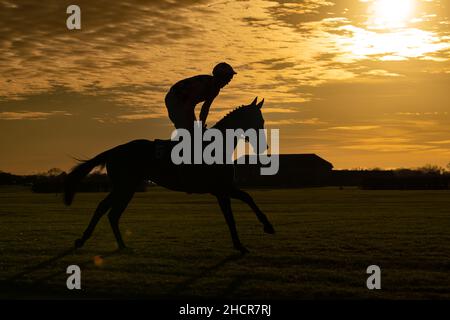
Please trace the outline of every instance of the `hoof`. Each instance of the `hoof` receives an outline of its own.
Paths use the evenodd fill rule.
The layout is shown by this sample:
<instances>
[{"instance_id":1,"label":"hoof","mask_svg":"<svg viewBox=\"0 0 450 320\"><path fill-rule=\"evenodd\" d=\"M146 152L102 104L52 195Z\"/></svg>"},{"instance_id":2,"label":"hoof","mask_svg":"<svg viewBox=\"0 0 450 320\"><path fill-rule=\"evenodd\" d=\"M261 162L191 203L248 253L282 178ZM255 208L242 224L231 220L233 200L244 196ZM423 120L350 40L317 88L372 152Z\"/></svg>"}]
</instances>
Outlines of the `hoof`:
<instances>
[{"instance_id":1,"label":"hoof","mask_svg":"<svg viewBox=\"0 0 450 320\"><path fill-rule=\"evenodd\" d=\"M76 249L83 247L84 243L84 240L82 239L77 239L76 241L75 239L74 245Z\"/></svg>"},{"instance_id":2,"label":"hoof","mask_svg":"<svg viewBox=\"0 0 450 320\"><path fill-rule=\"evenodd\" d=\"M264 227L264 232L270 234L275 234L275 231L272 225L270 224L266 225Z\"/></svg>"},{"instance_id":3,"label":"hoof","mask_svg":"<svg viewBox=\"0 0 450 320\"><path fill-rule=\"evenodd\" d=\"M125 253L134 253L134 249L126 246L119 246L118 251Z\"/></svg>"},{"instance_id":4,"label":"hoof","mask_svg":"<svg viewBox=\"0 0 450 320\"><path fill-rule=\"evenodd\" d=\"M239 246L235 246L235 249L239 251L241 251L239 252L243 255L249 253L250 253L250 251L242 245L237 245Z\"/></svg>"}]
</instances>

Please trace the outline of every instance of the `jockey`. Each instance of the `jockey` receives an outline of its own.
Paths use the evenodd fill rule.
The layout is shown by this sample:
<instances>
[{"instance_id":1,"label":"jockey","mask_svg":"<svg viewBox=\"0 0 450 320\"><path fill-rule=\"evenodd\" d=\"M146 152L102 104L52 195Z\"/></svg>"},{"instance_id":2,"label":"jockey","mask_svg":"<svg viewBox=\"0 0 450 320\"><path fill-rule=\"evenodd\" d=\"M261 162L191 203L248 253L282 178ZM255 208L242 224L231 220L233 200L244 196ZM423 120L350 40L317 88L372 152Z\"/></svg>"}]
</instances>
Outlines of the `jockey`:
<instances>
[{"instance_id":1,"label":"jockey","mask_svg":"<svg viewBox=\"0 0 450 320\"><path fill-rule=\"evenodd\" d=\"M212 75L200 75L185 79L178 82L171 87L165 98L165 102L169 117L177 129L182 128L190 130L193 126L193 122L197 120L195 113L195 108L198 103L204 102L200 112L199 119L204 127L206 124L206 120L212 103L222 88L228 84L236 73L229 64L223 62L216 65L213 70Z\"/></svg>"}]
</instances>

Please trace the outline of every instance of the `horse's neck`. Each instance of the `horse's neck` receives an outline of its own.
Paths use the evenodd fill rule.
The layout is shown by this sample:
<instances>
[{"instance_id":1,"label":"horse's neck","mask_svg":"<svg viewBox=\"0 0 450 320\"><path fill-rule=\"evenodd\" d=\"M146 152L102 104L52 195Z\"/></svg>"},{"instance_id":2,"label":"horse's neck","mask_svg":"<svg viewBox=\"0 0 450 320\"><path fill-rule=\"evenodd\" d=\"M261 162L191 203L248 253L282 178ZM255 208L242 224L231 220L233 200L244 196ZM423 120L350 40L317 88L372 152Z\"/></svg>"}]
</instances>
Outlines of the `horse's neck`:
<instances>
[{"instance_id":1,"label":"horse's neck","mask_svg":"<svg viewBox=\"0 0 450 320\"><path fill-rule=\"evenodd\" d=\"M212 128L217 129L225 136L227 128L228 129L234 129L234 130L242 127L243 126L239 123L242 122L238 119L232 117L228 117L223 119L214 125Z\"/></svg>"},{"instance_id":2,"label":"horse's neck","mask_svg":"<svg viewBox=\"0 0 450 320\"><path fill-rule=\"evenodd\" d=\"M226 138L227 138L226 134L226 130L229 129L235 130L241 128L241 125L239 119L231 118L227 118L220 121L215 125L212 128L216 129L220 131L223 137L223 156L225 161L229 159L226 159L227 154L226 153L227 147ZM238 143L237 139L233 139L233 154L234 152Z\"/></svg>"}]
</instances>

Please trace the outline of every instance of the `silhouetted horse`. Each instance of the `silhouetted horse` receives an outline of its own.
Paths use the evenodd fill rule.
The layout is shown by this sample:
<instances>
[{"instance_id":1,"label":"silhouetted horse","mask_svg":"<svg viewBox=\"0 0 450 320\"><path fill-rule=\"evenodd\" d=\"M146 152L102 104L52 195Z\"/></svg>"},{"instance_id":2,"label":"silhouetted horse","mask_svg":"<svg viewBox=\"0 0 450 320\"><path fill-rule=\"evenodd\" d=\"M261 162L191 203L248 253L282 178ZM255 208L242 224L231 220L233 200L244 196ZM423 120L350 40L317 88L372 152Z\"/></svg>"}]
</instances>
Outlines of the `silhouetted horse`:
<instances>
[{"instance_id":1,"label":"silhouetted horse","mask_svg":"<svg viewBox=\"0 0 450 320\"><path fill-rule=\"evenodd\" d=\"M75 167L68 175L65 181L64 198L65 205L70 205L73 200L77 185L92 169L98 166L106 166L108 175L112 181L113 189L99 204L91 220L82 237L75 241L75 247L79 248L90 238L100 218L109 211L108 217L119 248L126 248L119 229L119 220L123 212L132 198L138 185L144 180L150 180L169 189L191 193L209 193L216 196L229 228L234 246L238 250L244 253L249 252L241 243L238 236L231 207L230 198L240 199L251 207L258 219L264 225L264 231L271 234L275 232L271 224L255 203L249 194L237 188L234 183L234 165L219 164L209 165L186 164L176 165L172 163L170 155L171 147L165 157L158 148L165 145L173 145L173 141L163 141L135 140L106 151L89 160L83 162ZM225 138L226 129L253 129L258 130L264 128L264 121L261 111L264 100L257 104L257 98L250 105L242 106L232 111L217 123L213 128L220 130ZM242 136L234 140L234 149L239 139L246 138Z\"/></svg>"}]
</instances>

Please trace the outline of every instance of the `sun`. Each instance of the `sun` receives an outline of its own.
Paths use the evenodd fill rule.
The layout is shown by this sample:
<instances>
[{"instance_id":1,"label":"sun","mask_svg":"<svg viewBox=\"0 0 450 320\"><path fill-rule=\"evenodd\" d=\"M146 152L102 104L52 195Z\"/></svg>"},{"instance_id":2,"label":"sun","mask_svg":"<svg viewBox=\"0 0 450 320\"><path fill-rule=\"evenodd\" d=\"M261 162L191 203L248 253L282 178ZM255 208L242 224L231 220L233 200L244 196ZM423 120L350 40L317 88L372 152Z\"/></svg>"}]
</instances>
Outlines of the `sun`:
<instances>
[{"instance_id":1,"label":"sun","mask_svg":"<svg viewBox=\"0 0 450 320\"><path fill-rule=\"evenodd\" d=\"M368 19L365 24L365 28L360 26L346 25L339 27L338 30L344 31L343 35L336 35L335 40L341 50L347 54L342 56L343 61L350 61L368 59L372 59L380 61L402 61L410 59L420 59L424 58L433 59L438 59L431 56L431 54L442 50L447 50L450 46L446 39L438 36L435 32L428 30L422 30L419 25L415 22L415 18L420 12L420 3L416 0L359 0L368 3Z\"/></svg>"},{"instance_id":2,"label":"sun","mask_svg":"<svg viewBox=\"0 0 450 320\"><path fill-rule=\"evenodd\" d=\"M405 27L410 19L412 15L414 7L414 0L374 0L370 8L370 16L369 23L371 28L380 29L392 29Z\"/></svg>"}]
</instances>

